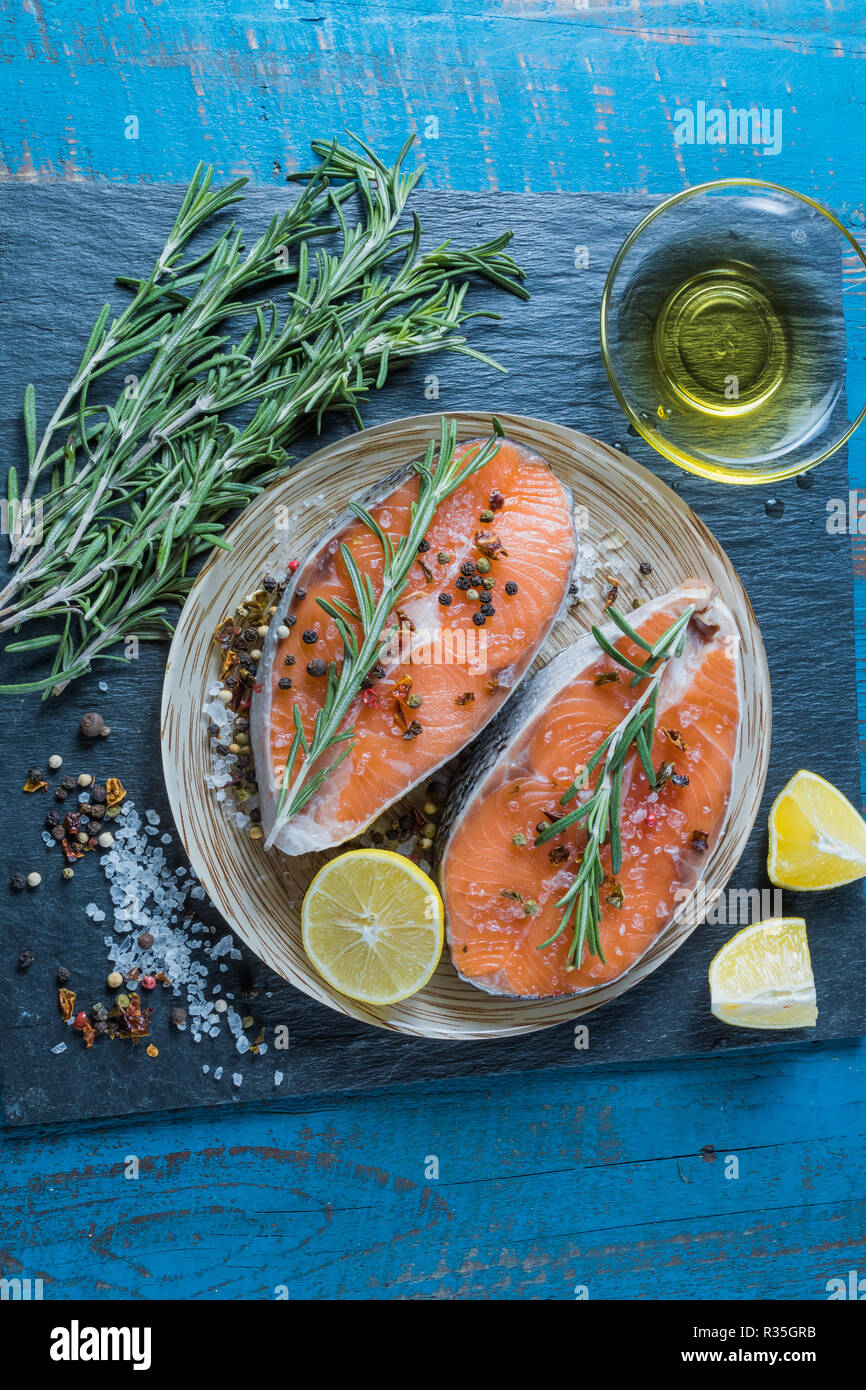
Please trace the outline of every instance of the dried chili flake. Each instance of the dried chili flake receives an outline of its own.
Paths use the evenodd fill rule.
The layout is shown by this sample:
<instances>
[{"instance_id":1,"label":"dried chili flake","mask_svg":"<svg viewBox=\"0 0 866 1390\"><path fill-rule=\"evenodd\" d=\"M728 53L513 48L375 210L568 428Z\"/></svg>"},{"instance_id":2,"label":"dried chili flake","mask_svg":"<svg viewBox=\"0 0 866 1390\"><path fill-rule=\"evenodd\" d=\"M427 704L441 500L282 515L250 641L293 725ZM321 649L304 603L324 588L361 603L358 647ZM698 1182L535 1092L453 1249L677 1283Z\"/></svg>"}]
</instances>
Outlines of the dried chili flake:
<instances>
[{"instance_id":1,"label":"dried chili flake","mask_svg":"<svg viewBox=\"0 0 866 1390\"><path fill-rule=\"evenodd\" d=\"M614 671L606 671L598 674L594 677L594 686L601 686L610 683L620 683L620 676L618 672Z\"/></svg>"},{"instance_id":2,"label":"dried chili flake","mask_svg":"<svg viewBox=\"0 0 866 1390\"><path fill-rule=\"evenodd\" d=\"M109 777L106 783L107 805L111 807L118 805L123 801L126 795L125 789L118 778Z\"/></svg>"},{"instance_id":3,"label":"dried chili flake","mask_svg":"<svg viewBox=\"0 0 866 1390\"><path fill-rule=\"evenodd\" d=\"M490 494L489 499L489 506L492 511L500 510L504 506L505 498L498 489L493 489Z\"/></svg>"},{"instance_id":4,"label":"dried chili flake","mask_svg":"<svg viewBox=\"0 0 866 1390\"><path fill-rule=\"evenodd\" d=\"M691 832L691 843L693 848L699 852L706 852L709 846L708 836L708 832L696 829Z\"/></svg>"},{"instance_id":5,"label":"dried chili flake","mask_svg":"<svg viewBox=\"0 0 866 1390\"><path fill-rule=\"evenodd\" d=\"M422 727L418 720L412 720L403 735L403 739L410 740L416 738L422 733Z\"/></svg>"},{"instance_id":6,"label":"dried chili flake","mask_svg":"<svg viewBox=\"0 0 866 1390\"><path fill-rule=\"evenodd\" d=\"M605 897L605 902L611 906L618 910L622 908L624 901L624 890L621 882L617 880L612 880L610 891Z\"/></svg>"},{"instance_id":7,"label":"dried chili flake","mask_svg":"<svg viewBox=\"0 0 866 1390\"><path fill-rule=\"evenodd\" d=\"M485 689L490 694L496 693L499 689L499 676L495 673L489 673L485 679Z\"/></svg>"},{"instance_id":8,"label":"dried chili flake","mask_svg":"<svg viewBox=\"0 0 866 1390\"><path fill-rule=\"evenodd\" d=\"M379 700L378 696L374 690L368 688L362 691L362 704L369 706L379 706Z\"/></svg>"},{"instance_id":9,"label":"dried chili flake","mask_svg":"<svg viewBox=\"0 0 866 1390\"><path fill-rule=\"evenodd\" d=\"M455 697L455 705L462 707L466 706L474 702L475 696L473 692L467 691Z\"/></svg>"},{"instance_id":10,"label":"dried chili flake","mask_svg":"<svg viewBox=\"0 0 866 1390\"><path fill-rule=\"evenodd\" d=\"M548 858L552 865L559 865L564 863L568 860L570 852L567 846L561 844L552 848L549 852Z\"/></svg>"},{"instance_id":11,"label":"dried chili flake","mask_svg":"<svg viewBox=\"0 0 866 1390\"><path fill-rule=\"evenodd\" d=\"M484 530L478 530L475 536L475 543L479 550L490 559L496 559L502 557L507 557L508 553L501 540L495 533Z\"/></svg>"},{"instance_id":12,"label":"dried chili flake","mask_svg":"<svg viewBox=\"0 0 866 1390\"><path fill-rule=\"evenodd\" d=\"M512 889L500 889L500 896L514 902L524 905L525 901L524 897L518 890Z\"/></svg>"},{"instance_id":13,"label":"dried chili flake","mask_svg":"<svg viewBox=\"0 0 866 1390\"><path fill-rule=\"evenodd\" d=\"M686 751L687 745L682 735L678 729L674 728L664 730L667 737L676 747L682 751Z\"/></svg>"},{"instance_id":14,"label":"dried chili flake","mask_svg":"<svg viewBox=\"0 0 866 1390\"><path fill-rule=\"evenodd\" d=\"M58 1001L62 1018L64 1022L69 1021L73 1015L76 998L76 993L68 988L58 988Z\"/></svg>"},{"instance_id":15,"label":"dried chili flake","mask_svg":"<svg viewBox=\"0 0 866 1390\"><path fill-rule=\"evenodd\" d=\"M40 780L29 775L23 785L23 791L27 793L33 793L47 788L48 783L44 779Z\"/></svg>"}]
</instances>

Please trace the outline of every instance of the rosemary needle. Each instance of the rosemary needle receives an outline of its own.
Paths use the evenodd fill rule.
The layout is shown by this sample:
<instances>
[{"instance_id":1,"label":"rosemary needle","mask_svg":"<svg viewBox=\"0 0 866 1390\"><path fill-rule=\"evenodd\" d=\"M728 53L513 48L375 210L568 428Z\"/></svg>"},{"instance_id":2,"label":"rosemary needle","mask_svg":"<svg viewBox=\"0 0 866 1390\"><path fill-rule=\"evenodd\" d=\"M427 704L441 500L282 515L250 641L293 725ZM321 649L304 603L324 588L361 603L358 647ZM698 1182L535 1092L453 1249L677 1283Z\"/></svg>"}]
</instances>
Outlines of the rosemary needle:
<instances>
[{"instance_id":1,"label":"rosemary needle","mask_svg":"<svg viewBox=\"0 0 866 1390\"><path fill-rule=\"evenodd\" d=\"M26 387L23 413L28 465L20 486L15 467L6 475L13 574L0 594L0 634L43 620L52 630L11 642L6 652L50 651L51 671L41 680L0 687L0 691L40 690L57 693L99 659L124 660L110 650L125 636L151 641L171 635L173 610L187 595L197 565L222 539L225 520L287 469L287 447L310 421L318 427L326 409L346 410L358 426L367 393L382 386L395 366L440 348L498 365L469 345L462 329L475 314L463 306L470 279L480 276L524 299L523 273L506 253L510 232L465 251L445 245L421 252L418 218L404 225L405 205L423 171L402 171L411 140L389 168L360 140L356 150L336 143L315 142L318 165L297 177L305 185L299 197L248 249L239 228L230 224L205 250L190 252L190 241L212 218L242 200L242 178L215 190L210 169L197 168L156 265L145 279L120 278L132 299L116 318L107 303L96 319L77 371L39 434L34 387ZM125 368L128 376L119 396L101 398L104 376Z\"/></svg>"},{"instance_id":2,"label":"rosemary needle","mask_svg":"<svg viewBox=\"0 0 866 1390\"><path fill-rule=\"evenodd\" d=\"M631 685L647 684L628 712L589 759L579 778L565 792L559 804L567 805L587 783L597 768L601 768L590 797L576 809L561 816L540 832L533 843L539 847L572 826L584 821L587 839L574 880L556 906L563 910L558 928L538 949L546 949L571 926L572 937L566 959L572 968L580 968L585 948L604 962L599 930L601 915L600 889L605 877L601 856L603 845L610 845L611 871L615 877L622 868L621 816L622 777L625 760L633 745L636 749L651 787L657 780L651 757L660 680L667 660L682 654L687 626L695 608L689 606L664 632L654 644L647 643L615 608L608 608L608 616L631 641L648 654L643 666L624 656L596 626L591 629L600 649L633 674Z\"/></svg>"}]
</instances>

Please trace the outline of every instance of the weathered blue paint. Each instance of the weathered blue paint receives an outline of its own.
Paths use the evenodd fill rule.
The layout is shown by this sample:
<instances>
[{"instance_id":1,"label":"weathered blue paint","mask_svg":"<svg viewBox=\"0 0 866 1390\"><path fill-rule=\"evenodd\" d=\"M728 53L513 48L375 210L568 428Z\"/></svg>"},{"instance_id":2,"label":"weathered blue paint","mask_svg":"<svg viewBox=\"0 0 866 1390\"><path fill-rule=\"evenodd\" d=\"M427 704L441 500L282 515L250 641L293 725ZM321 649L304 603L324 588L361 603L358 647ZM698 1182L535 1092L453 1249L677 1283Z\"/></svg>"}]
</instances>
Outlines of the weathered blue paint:
<instances>
[{"instance_id":1,"label":"weathered blue paint","mask_svg":"<svg viewBox=\"0 0 866 1390\"><path fill-rule=\"evenodd\" d=\"M862 1217L865 1047L673 1066L494 1080L216 1115L166 1117L32 1139L7 1137L0 1150L0 1263L4 1272L44 1278L49 1297L272 1298L281 1285L293 1296L570 1298L582 1283L593 1297L825 1297L827 1279L866 1266ZM714 0L690 4L533 0L427 6L419 0L306 0L221 7L190 0L183 7L129 0L123 5L26 0L7 11L0 82L4 119L0 152L6 177L183 180L201 156L228 172L276 181L305 161L309 139L350 126L390 153L414 129L430 186L546 190L559 188L667 191L722 174L758 174L809 191L838 209L855 231L863 224L864 42L857 0ZM674 112L699 101L782 110L783 146L774 158L749 147L675 145ZM859 677L863 696L864 545L855 537ZM864 443L850 450L852 486L866 482ZM756 545L773 541L769 522L756 528Z\"/></svg>"}]
</instances>

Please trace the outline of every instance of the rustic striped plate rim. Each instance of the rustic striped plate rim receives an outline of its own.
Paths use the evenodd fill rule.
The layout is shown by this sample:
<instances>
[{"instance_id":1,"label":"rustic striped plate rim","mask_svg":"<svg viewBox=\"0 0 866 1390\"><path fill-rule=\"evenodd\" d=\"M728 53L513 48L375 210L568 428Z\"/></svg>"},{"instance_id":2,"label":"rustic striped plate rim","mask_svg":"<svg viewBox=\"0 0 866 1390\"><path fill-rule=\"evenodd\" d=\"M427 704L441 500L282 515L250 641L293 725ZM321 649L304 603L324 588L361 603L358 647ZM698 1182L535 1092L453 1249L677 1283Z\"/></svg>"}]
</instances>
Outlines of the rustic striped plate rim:
<instances>
[{"instance_id":1,"label":"rustic striped plate rim","mask_svg":"<svg viewBox=\"0 0 866 1390\"><path fill-rule=\"evenodd\" d=\"M760 804L769 760L771 725L770 680L760 631L740 578L717 539L671 488L624 454L571 428L522 416L499 414L510 436L540 452L570 488L586 522L582 530L623 585L623 597L653 598L693 577L710 579L735 616L740 632L739 667L743 713L725 832L707 858L701 898L694 892L638 964L621 980L567 999L532 1002L491 997L459 979L446 955L428 985L412 998L389 1008L372 1008L345 998L315 974L301 943L300 906L305 890L327 853L288 859L264 848L230 823L204 779L211 766L202 705L218 671L211 633L262 575L293 555L302 556L355 493L423 452L429 437L439 435L439 415L413 416L367 430L318 451L252 502L226 533L232 552L215 551L198 576L182 612L170 650L163 690L161 737L165 780L176 824L192 866L213 903L244 942L281 977L322 1004L377 1027L422 1037L468 1041L527 1033L579 1017L630 990L662 964L690 936L699 918L723 891L747 843ZM606 581L597 576L585 583L581 603L559 623L538 660L540 664L603 618ZM461 439L488 433L492 416L481 411L456 414ZM277 518L289 524L288 540L277 543ZM649 559L653 573L638 579L637 566Z\"/></svg>"}]
</instances>

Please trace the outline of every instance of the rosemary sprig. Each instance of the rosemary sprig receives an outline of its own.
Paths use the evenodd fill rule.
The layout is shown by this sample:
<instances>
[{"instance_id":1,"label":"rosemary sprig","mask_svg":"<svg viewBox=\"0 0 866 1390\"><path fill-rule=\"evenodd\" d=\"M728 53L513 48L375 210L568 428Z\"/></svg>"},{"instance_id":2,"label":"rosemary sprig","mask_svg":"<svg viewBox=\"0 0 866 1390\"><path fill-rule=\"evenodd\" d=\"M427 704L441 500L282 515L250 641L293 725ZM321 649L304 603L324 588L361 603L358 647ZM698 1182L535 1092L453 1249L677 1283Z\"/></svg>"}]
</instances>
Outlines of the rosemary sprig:
<instances>
[{"instance_id":1,"label":"rosemary sprig","mask_svg":"<svg viewBox=\"0 0 866 1390\"><path fill-rule=\"evenodd\" d=\"M269 849L285 824L303 808L325 780L353 750L355 728L342 726L367 674L390 644L396 629L390 619L437 508L458 486L488 463L498 450L503 431L498 419L493 420L494 435L473 453L456 458L457 422L442 417L438 453L434 439L429 442L424 458L413 465L419 476L418 496L411 506L408 532L397 542L383 530L369 511L354 503L351 510L374 535L383 553L383 572L380 591L376 595L369 574L361 573L350 550L342 543L339 549L354 593L355 607L340 602L317 598L320 607L332 618L344 645L339 672L335 661L330 663L325 698L315 720L311 738L305 734L298 705L294 706L295 732L284 769L275 820L264 846ZM332 749L340 749L333 760L322 767L321 760Z\"/></svg>"},{"instance_id":2,"label":"rosemary sprig","mask_svg":"<svg viewBox=\"0 0 866 1390\"><path fill-rule=\"evenodd\" d=\"M505 252L510 232L465 252L444 245L421 253L418 218L402 226L405 205L423 170L402 172L410 141L390 168L359 140L357 149L316 141L319 165L298 177L306 185L298 200L248 249L232 224L203 253L188 254L189 239L210 219L241 199L242 179L213 191L210 170L198 167L157 264L146 279L121 278L133 299L116 319L106 304L93 327L78 370L39 436L33 386L25 391L24 418L28 465L23 488L13 467L7 477L13 574L0 595L0 632L15 630L36 619L54 620L54 631L10 644L7 652L54 648L53 670L43 679L0 689L58 692L127 634L149 641L171 633L171 608L184 600L196 565L221 538L226 518L286 470L287 448L310 420L319 426L326 409L345 409L359 426L366 394L382 386L394 366L441 347L499 366L469 346L462 329L475 314L463 306L470 279L479 275L525 299L522 272ZM131 364L135 372L112 403L94 400L104 374ZM354 196L360 209L357 223L347 221L346 204ZM318 239L336 236L336 251Z\"/></svg>"},{"instance_id":3,"label":"rosemary sprig","mask_svg":"<svg viewBox=\"0 0 866 1390\"><path fill-rule=\"evenodd\" d=\"M580 968L585 948L604 961L599 930L601 912L600 889L605 877L601 856L603 846L609 842L612 874L616 876L622 868L621 807L623 767L629 751L634 745L652 787L657 779L651 756L660 681L667 660L682 654L687 625L695 609L690 605L653 644L646 642L615 607L608 608L608 616L633 643L648 654L643 665L629 659L594 626L591 632L603 651L632 674L631 687L648 682L625 717L599 746L559 802L566 806L588 783L595 770L601 768L591 796L574 810L563 815L539 833L533 844L542 845L583 820L588 839L574 880L556 906L564 911L557 930L538 949L546 949L571 926L573 935L566 959L573 968Z\"/></svg>"}]
</instances>

